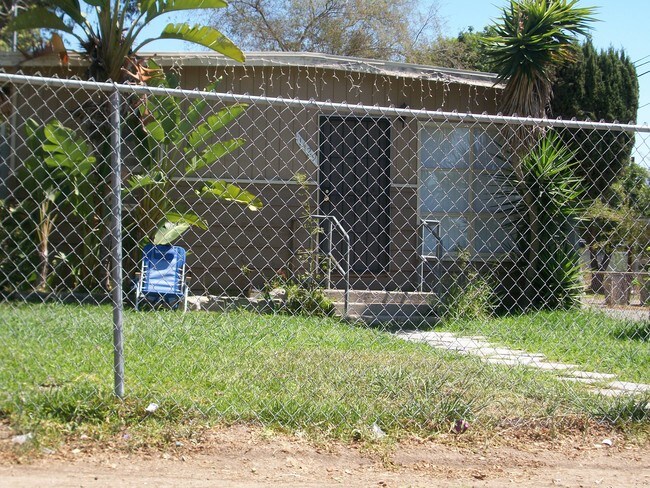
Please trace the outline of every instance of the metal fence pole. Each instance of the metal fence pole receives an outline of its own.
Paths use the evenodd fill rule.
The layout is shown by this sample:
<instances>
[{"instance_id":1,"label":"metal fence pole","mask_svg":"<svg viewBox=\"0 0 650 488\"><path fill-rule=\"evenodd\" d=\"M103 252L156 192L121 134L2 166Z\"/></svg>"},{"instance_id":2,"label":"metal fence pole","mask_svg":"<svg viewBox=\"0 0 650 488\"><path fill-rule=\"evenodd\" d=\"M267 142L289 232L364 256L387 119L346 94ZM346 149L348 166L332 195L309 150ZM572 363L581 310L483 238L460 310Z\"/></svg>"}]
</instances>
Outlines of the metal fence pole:
<instances>
[{"instance_id":1,"label":"metal fence pole","mask_svg":"<svg viewBox=\"0 0 650 488\"><path fill-rule=\"evenodd\" d=\"M113 329L114 365L114 395L122 400L124 393L124 365L123 342L123 301L122 278L122 229L121 172L121 145L120 122L120 113L121 95L117 89L110 96L111 111L110 115L111 137L111 171L112 175L111 184L112 195L111 204L111 224L110 228L112 244L111 248L112 272Z\"/></svg>"}]
</instances>

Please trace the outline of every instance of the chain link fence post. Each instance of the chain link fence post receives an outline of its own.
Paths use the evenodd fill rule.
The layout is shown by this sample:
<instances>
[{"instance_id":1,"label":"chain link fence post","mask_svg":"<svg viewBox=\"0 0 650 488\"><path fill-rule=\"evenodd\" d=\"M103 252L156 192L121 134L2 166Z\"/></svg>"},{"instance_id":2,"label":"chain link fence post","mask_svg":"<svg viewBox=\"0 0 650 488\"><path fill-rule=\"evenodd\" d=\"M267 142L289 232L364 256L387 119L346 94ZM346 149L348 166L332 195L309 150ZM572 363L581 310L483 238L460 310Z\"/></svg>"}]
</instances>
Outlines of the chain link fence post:
<instances>
[{"instance_id":1,"label":"chain link fence post","mask_svg":"<svg viewBox=\"0 0 650 488\"><path fill-rule=\"evenodd\" d=\"M121 187L121 170L122 160L121 151L120 116L121 94L116 88L110 96L111 155L111 223L110 227L111 239L112 282L113 326L114 372L114 395L121 400L124 396L124 364L123 341L123 315L122 264L122 210Z\"/></svg>"}]
</instances>

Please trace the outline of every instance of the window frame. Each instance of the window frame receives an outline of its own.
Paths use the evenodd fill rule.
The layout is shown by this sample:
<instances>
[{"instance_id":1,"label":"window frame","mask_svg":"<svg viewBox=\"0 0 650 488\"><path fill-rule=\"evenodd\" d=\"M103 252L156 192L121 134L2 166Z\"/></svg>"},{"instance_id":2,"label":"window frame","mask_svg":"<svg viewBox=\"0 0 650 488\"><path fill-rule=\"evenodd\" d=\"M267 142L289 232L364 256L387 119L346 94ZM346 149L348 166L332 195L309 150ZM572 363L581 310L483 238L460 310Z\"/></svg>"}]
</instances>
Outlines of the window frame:
<instances>
[{"instance_id":1,"label":"window frame","mask_svg":"<svg viewBox=\"0 0 650 488\"><path fill-rule=\"evenodd\" d=\"M479 232L493 221L503 223L503 219L499 217L499 210L489 211L485 204L493 199L481 199L481 188L488 188L480 179L487 175L488 182L503 170L504 166L495 169L481 163L476 152L477 137L480 133L489 134L489 126L473 123L450 123L430 121L419 123L418 132L417 210L419 223L425 220L440 220L441 245L443 246L440 253L443 261L457 260L459 252L468 251L472 260L485 262L498 261L511 261L516 251L514 231L505 229L503 225L499 226L507 237L500 240L494 250L477 252ZM425 208L425 201L431 198L431 193L426 184L428 177L437 173L456 175L464 181L466 189L464 210L459 209L451 211L440 210L435 212ZM427 166L425 161L434 157L430 152L425 153L425 137L432 137L434 132L449 129L449 134L458 129L466 129L468 149L462 153L467 155L461 165L438 164ZM448 250L444 245L446 229L444 223L448 220L465 222L460 241L466 240L466 246ZM423 240L421 246L423 251L434 252L435 247L428 248ZM458 202L452 202L451 208L457 207ZM448 134L445 139L451 140ZM477 204L482 207L477 210ZM452 180L457 181L455 176Z\"/></svg>"}]
</instances>

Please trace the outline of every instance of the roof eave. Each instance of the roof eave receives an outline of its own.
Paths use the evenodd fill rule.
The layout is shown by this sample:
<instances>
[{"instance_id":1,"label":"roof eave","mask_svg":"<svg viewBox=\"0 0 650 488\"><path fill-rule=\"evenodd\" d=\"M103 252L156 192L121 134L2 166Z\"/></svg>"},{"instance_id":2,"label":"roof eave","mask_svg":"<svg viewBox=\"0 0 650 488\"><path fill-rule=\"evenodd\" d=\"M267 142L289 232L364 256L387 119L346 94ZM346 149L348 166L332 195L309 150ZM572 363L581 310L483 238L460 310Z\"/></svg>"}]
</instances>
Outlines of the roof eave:
<instances>
[{"instance_id":1,"label":"roof eave","mask_svg":"<svg viewBox=\"0 0 650 488\"><path fill-rule=\"evenodd\" d=\"M261 67L270 67L283 66L319 68L409 78L414 78L487 87L501 87L495 74L390 61L302 52L248 52L244 66ZM241 66L242 64L217 53L207 52L148 52L140 54L144 57L153 57L163 66ZM26 60L22 54L10 52L0 52L0 67L14 69L48 67L61 67L58 55L50 55ZM87 62L79 55L71 54L68 66L72 68L86 66Z\"/></svg>"}]
</instances>

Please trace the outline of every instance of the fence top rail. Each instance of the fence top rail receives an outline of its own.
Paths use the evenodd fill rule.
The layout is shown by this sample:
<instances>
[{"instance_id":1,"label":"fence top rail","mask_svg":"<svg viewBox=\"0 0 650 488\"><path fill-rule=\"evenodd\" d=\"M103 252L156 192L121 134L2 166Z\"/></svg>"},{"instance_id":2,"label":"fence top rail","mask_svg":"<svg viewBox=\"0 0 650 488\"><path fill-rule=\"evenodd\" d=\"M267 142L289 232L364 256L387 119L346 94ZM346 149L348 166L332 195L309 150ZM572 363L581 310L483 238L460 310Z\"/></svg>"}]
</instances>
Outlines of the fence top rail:
<instances>
[{"instance_id":1,"label":"fence top rail","mask_svg":"<svg viewBox=\"0 0 650 488\"><path fill-rule=\"evenodd\" d=\"M0 83L27 84L34 86L60 87L107 92L119 91L124 93L195 98L224 102L228 102L290 106L302 108L313 108L325 111L347 112L351 115L360 114L415 118L419 120L436 120L461 123L513 124L527 126L558 127L610 131L650 133L650 126L646 125L570 120L497 115L450 112L406 108L386 107L375 105L355 105L325 101L260 96L181 89L174 89L108 82L87 81L74 78L44 77L5 73L0 72Z\"/></svg>"}]
</instances>

